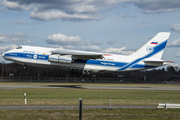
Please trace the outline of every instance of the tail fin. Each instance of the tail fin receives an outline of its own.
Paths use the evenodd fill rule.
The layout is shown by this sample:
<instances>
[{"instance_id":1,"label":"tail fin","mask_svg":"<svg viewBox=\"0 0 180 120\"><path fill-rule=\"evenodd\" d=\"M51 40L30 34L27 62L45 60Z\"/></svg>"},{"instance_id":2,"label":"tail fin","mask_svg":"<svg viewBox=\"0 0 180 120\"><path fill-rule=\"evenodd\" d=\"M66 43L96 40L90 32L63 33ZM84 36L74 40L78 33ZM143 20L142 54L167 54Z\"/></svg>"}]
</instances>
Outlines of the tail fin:
<instances>
[{"instance_id":1,"label":"tail fin","mask_svg":"<svg viewBox=\"0 0 180 120\"><path fill-rule=\"evenodd\" d=\"M164 51L164 49L166 45L168 39L170 35L170 33L168 32L161 32L159 33L144 45L135 52L131 54L131 56L142 57L149 58L151 57L157 59L161 59L162 55Z\"/></svg>"}]
</instances>

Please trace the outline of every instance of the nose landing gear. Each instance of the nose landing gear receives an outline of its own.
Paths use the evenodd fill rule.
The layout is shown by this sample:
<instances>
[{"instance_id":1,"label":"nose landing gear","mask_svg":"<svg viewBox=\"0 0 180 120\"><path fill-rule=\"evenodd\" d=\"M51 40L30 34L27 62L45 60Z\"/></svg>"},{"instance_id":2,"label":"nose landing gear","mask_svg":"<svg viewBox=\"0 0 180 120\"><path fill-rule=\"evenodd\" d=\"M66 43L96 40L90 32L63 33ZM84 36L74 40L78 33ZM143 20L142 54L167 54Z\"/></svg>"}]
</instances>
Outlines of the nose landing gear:
<instances>
[{"instance_id":1,"label":"nose landing gear","mask_svg":"<svg viewBox=\"0 0 180 120\"><path fill-rule=\"evenodd\" d=\"M25 64L23 68L25 71L27 68L27 66Z\"/></svg>"}]
</instances>

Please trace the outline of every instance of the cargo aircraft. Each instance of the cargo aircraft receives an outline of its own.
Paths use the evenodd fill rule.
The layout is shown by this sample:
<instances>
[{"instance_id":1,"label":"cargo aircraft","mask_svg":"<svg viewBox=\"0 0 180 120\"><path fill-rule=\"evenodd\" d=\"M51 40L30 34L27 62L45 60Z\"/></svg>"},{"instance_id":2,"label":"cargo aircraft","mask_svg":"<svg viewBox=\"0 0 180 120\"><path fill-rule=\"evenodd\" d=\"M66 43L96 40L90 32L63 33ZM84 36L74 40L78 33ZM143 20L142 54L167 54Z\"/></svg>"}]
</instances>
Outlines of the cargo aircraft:
<instances>
[{"instance_id":1,"label":"cargo aircraft","mask_svg":"<svg viewBox=\"0 0 180 120\"><path fill-rule=\"evenodd\" d=\"M69 70L71 74L85 74L89 75L90 73L103 72L117 72L135 70L140 70L153 68L165 65L171 63L171 61L162 60L161 58L163 54L167 41L171 33L167 32L160 32L154 37L150 40L144 45L136 51L130 55L121 55L105 53L90 52L73 50L62 49L48 48L43 47L25 46L19 46L18 48L10 50L2 54L2 57L6 60L12 61L12 62L24 65L24 69L26 69L28 65L29 66L43 67L48 68L57 68Z\"/></svg>"}]
</instances>

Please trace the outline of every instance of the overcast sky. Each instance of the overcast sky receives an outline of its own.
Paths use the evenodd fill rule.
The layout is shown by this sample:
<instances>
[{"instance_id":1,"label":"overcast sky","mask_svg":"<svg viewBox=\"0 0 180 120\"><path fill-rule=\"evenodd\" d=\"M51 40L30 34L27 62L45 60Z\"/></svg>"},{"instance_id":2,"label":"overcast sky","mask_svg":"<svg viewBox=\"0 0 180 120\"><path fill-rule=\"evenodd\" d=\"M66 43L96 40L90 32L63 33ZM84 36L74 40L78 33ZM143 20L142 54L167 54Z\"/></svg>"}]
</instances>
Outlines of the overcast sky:
<instances>
[{"instance_id":1,"label":"overcast sky","mask_svg":"<svg viewBox=\"0 0 180 120\"><path fill-rule=\"evenodd\" d=\"M120 54L131 54L159 32L172 32L162 59L174 61L180 65L180 0L0 0L0 54L8 50L15 48L20 45L25 45L49 47L72 49L99 52L106 52ZM0 61L4 61L1 56Z\"/></svg>"}]
</instances>

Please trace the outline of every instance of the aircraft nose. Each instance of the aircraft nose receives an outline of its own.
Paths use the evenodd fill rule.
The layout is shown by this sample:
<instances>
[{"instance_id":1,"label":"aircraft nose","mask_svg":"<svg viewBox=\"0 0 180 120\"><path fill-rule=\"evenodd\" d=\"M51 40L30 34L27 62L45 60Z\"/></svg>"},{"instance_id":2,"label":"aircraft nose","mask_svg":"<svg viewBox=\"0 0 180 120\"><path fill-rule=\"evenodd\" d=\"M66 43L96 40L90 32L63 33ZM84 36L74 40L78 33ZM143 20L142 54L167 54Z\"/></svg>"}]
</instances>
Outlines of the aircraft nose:
<instances>
[{"instance_id":1,"label":"aircraft nose","mask_svg":"<svg viewBox=\"0 0 180 120\"><path fill-rule=\"evenodd\" d=\"M2 55L3 59L4 57L5 59L6 53L5 51Z\"/></svg>"},{"instance_id":2,"label":"aircraft nose","mask_svg":"<svg viewBox=\"0 0 180 120\"><path fill-rule=\"evenodd\" d=\"M4 53L3 52L2 57L4 57Z\"/></svg>"}]
</instances>

